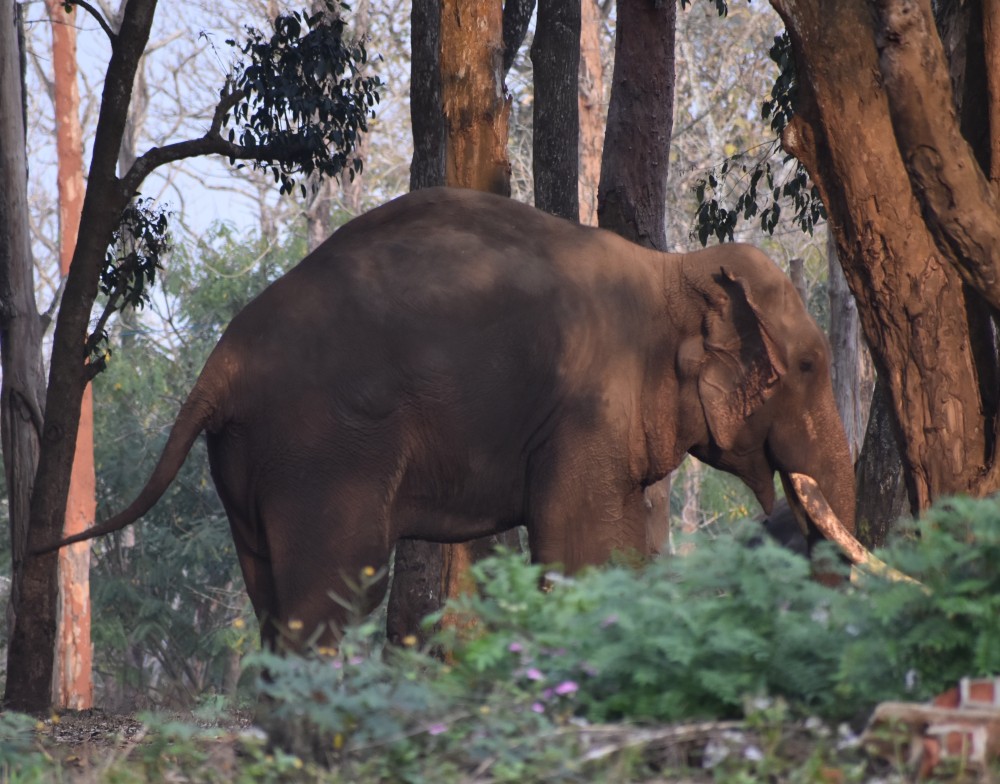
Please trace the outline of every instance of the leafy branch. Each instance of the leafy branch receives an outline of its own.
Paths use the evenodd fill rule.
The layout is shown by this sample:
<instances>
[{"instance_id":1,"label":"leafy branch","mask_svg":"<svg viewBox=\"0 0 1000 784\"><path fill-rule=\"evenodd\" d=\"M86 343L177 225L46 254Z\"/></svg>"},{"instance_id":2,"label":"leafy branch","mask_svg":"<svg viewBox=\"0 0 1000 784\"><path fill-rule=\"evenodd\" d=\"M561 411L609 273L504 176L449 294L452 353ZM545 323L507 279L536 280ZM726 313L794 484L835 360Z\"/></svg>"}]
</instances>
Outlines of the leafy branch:
<instances>
[{"instance_id":1,"label":"leafy branch","mask_svg":"<svg viewBox=\"0 0 1000 784\"><path fill-rule=\"evenodd\" d=\"M762 103L761 118L768 120L775 135L774 141L728 158L696 182L695 193L699 205L695 221L698 239L704 246L713 234L722 242L733 240L735 230L741 219L747 221L759 216L761 230L772 235L782 215L782 203L791 202L792 220L803 232L811 234L818 223L826 218L826 212L817 188L811 182L803 165L788 154L778 160L781 133L794 114L798 87L793 54L787 33L782 33L775 41L768 54L779 67L779 74L771 90L771 97ZM753 155L762 149L763 154Z\"/></svg>"}]
</instances>

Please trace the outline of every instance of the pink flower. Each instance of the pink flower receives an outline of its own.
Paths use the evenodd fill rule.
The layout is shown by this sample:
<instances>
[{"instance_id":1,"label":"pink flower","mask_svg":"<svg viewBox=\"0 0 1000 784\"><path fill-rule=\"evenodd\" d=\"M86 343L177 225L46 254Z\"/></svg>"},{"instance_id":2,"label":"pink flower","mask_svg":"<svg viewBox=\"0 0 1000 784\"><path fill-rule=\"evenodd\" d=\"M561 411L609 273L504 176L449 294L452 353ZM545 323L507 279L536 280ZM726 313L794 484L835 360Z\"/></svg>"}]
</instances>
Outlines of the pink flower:
<instances>
[{"instance_id":1,"label":"pink flower","mask_svg":"<svg viewBox=\"0 0 1000 784\"><path fill-rule=\"evenodd\" d=\"M515 641L510 643L508 647L509 652L515 653L519 653L523 651L523 646L519 643Z\"/></svg>"},{"instance_id":2,"label":"pink flower","mask_svg":"<svg viewBox=\"0 0 1000 784\"><path fill-rule=\"evenodd\" d=\"M427 730L428 734L432 736L436 736L444 733L448 730L448 726L443 723L436 723L429 726Z\"/></svg>"},{"instance_id":3,"label":"pink flower","mask_svg":"<svg viewBox=\"0 0 1000 784\"><path fill-rule=\"evenodd\" d=\"M529 668L525 673L526 677L531 680L536 681L540 681L544 679L544 675L536 668Z\"/></svg>"},{"instance_id":4,"label":"pink flower","mask_svg":"<svg viewBox=\"0 0 1000 784\"><path fill-rule=\"evenodd\" d=\"M576 692L579 688L577 683L571 680L567 680L556 686L554 690L555 694L565 696Z\"/></svg>"},{"instance_id":5,"label":"pink flower","mask_svg":"<svg viewBox=\"0 0 1000 784\"><path fill-rule=\"evenodd\" d=\"M538 702L532 703L531 710L536 713L540 714L544 713L545 709L543 705Z\"/></svg>"}]
</instances>

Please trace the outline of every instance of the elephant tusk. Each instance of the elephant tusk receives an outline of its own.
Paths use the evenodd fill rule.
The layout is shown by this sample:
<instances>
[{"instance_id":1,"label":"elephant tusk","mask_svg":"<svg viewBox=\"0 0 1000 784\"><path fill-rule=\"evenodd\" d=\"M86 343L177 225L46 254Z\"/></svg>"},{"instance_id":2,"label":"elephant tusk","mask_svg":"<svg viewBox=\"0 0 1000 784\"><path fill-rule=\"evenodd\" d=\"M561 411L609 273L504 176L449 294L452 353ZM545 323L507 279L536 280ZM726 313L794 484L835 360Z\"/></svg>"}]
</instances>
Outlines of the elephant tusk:
<instances>
[{"instance_id":1,"label":"elephant tusk","mask_svg":"<svg viewBox=\"0 0 1000 784\"><path fill-rule=\"evenodd\" d=\"M789 472L788 476L798 501L825 538L837 545L857 568L864 568L872 574L889 580L913 583L927 590L922 583L890 566L867 550L844 526L830 507L816 481L808 475Z\"/></svg>"}]
</instances>

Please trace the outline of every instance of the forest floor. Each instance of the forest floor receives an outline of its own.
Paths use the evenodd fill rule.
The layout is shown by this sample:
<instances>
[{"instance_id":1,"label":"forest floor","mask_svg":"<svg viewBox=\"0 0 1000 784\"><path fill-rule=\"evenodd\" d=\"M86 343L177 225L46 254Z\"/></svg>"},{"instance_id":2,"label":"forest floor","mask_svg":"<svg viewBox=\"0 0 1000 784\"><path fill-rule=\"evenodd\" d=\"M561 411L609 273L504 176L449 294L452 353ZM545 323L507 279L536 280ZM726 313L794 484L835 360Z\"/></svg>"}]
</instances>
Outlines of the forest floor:
<instances>
[{"instance_id":1,"label":"forest floor","mask_svg":"<svg viewBox=\"0 0 1000 784\"><path fill-rule=\"evenodd\" d=\"M903 782L911 779L901 766L864 754L857 737L842 727L839 734L815 722L786 722L778 726L754 726L751 722L693 722L668 726L588 725L577 727L581 758L594 774L578 781L606 782L613 771L625 773L614 781L643 782L783 781L804 780L836 784L851 782ZM204 722L187 713L157 717L152 726L134 715L118 715L93 710L65 713L37 723L36 744L47 759L54 780L86 784L115 780L130 781L257 781L253 766L273 758L265 751L264 734L252 726L249 713ZM303 769L303 780L340 782L336 772L318 776ZM488 771L468 771L467 782L494 782ZM934 779L952 782L981 780L958 775ZM279 775L276 780L298 780L298 776ZM190 733L177 735L178 728L189 727Z\"/></svg>"}]
</instances>

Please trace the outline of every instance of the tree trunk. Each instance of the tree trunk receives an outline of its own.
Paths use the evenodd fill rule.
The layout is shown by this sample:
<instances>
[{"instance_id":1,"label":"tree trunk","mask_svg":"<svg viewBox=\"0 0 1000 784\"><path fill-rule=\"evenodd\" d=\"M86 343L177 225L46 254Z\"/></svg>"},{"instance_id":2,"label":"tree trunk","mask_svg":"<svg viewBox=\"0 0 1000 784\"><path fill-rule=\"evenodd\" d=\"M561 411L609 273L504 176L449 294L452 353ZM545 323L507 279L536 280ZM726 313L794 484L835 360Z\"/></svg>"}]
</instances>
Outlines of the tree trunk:
<instances>
[{"instance_id":1,"label":"tree trunk","mask_svg":"<svg viewBox=\"0 0 1000 784\"><path fill-rule=\"evenodd\" d=\"M676 5L671 2L661 4L653 0L621 0L617 7L615 62L598 193L598 217L600 226L647 247L666 251L665 209L674 98L674 56ZM665 542L669 534L670 476L646 490L647 526L651 542Z\"/></svg>"},{"instance_id":2,"label":"tree trunk","mask_svg":"<svg viewBox=\"0 0 1000 784\"><path fill-rule=\"evenodd\" d=\"M603 109L604 95L604 83L600 41L600 27L601 15L597 0L582 0L581 16L579 94L580 141L579 186L579 221L585 225L596 226L598 222L597 213L597 200L606 117Z\"/></svg>"},{"instance_id":3,"label":"tree trunk","mask_svg":"<svg viewBox=\"0 0 1000 784\"><path fill-rule=\"evenodd\" d=\"M86 230L78 238L54 332L42 443L31 501L28 545L30 550L58 539L63 526L83 397L90 376L83 351L109 237L120 223L122 211L133 194L126 192L115 173L137 67L146 45L156 5L155 0L129 0L114 44L106 75L81 221ZM49 706L53 667L52 655L56 645L57 555L52 553L25 561L19 603L31 609L31 624L17 623L8 648L7 706L24 711L43 710Z\"/></svg>"},{"instance_id":4,"label":"tree trunk","mask_svg":"<svg viewBox=\"0 0 1000 784\"><path fill-rule=\"evenodd\" d=\"M413 55L411 85L411 109L414 133L414 155L411 171L411 189L441 184L478 189L509 195L510 166L507 157L507 126L510 108L501 76L503 52L500 5L482 0L447 0L439 5L435 0L414 0L412 20ZM492 552L498 543L517 548L517 532L497 537L488 537L464 544L444 545L415 541L401 541L397 544L387 618L387 638L397 643L409 636L424 638L420 620L469 588L468 565Z\"/></svg>"},{"instance_id":5,"label":"tree trunk","mask_svg":"<svg viewBox=\"0 0 1000 784\"><path fill-rule=\"evenodd\" d=\"M52 41L58 169L60 270L63 277L68 273L78 235L84 188L82 129L79 116L80 104L77 76L75 15L67 14L61 2L48 0L46 4L52 27ZM93 707L92 648L90 634L90 597L89 588L90 542L83 542L61 549L59 555L59 585L58 639L55 662L54 703L55 707L81 710ZM71 477L64 532L68 536L81 532L95 523L96 501L93 442L93 409L91 389L88 384L82 403L80 423Z\"/></svg>"},{"instance_id":6,"label":"tree trunk","mask_svg":"<svg viewBox=\"0 0 1000 784\"><path fill-rule=\"evenodd\" d=\"M581 0L539 0L536 28L531 50L534 78L533 123L533 165L535 206L549 213L576 221L579 216L579 92Z\"/></svg>"},{"instance_id":7,"label":"tree trunk","mask_svg":"<svg viewBox=\"0 0 1000 784\"><path fill-rule=\"evenodd\" d=\"M655 0L621 0L617 7L615 59L598 197L599 225L647 247L666 250L665 209L674 95L674 59L676 6L673 2L660 3Z\"/></svg>"},{"instance_id":8,"label":"tree trunk","mask_svg":"<svg viewBox=\"0 0 1000 784\"><path fill-rule=\"evenodd\" d=\"M502 7L496 0L442 0L440 43L442 102L446 132L446 181L448 185L482 190L509 196L511 169L507 149L510 103L502 77L503 54ZM517 530L499 536L480 539L468 543L443 546L442 592L445 599L456 597L469 590L468 565L492 553L498 544L517 547Z\"/></svg>"},{"instance_id":9,"label":"tree trunk","mask_svg":"<svg viewBox=\"0 0 1000 784\"><path fill-rule=\"evenodd\" d=\"M997 353L985 314L1000 306L1000 279L995 261L1000 249L1000 223L989 183L960 133L942 48L926 0L880 0L875 16L865 0L845 0L834 15L819 0L771 0L788 28L799 80L795 115L783 135L783 146L804 163L826 203L845 276L856 299L864 332L879 374L890 388L894 418L904 445L902 457L911 501L918 510L946 494L963 493L980 496L998 489L996 392L981 380L997 378Z\"/></svg>"},{"instance_id":10,"label":"tree trunk","mask_svg":"<svg viewBox=\"0 0 1000 784\"><path fill-rule=\"evenodd\" d=\"M448 184L510 196L510 166L507 150L510 101L501 77L503 56L501 4L495 0L441 0L440 59L442 86L442 102L446 131L446 180Z\"/></svg>"},{"instance_id":11,"label":"tree trunk","mask_svg":"<svg viewBox=\"0 0 1000 784\"><path fill-rule=\"evenodd\" d=\"M856 495L857 499L856 528L858 539L869 549L884 545L894 522L907 513L909 505L897 433L893 420L892 401L889 386L881 375L875 382L864 441L856 466Z\"/></svg>"},{"instance_id":12,"label":"tree trunk","mask_svg":"<svg viewBox=\"0 0 1000 784\"><path fill-rule=\"evenodd\" d=\"M442 109L440 55L440 0L413 0L411 16L411 68L410 107L414 149L410 172L410 190L445 185L445 127ZM400 540L395 547L394 568L387 609L387 639L394 644L401 644L404 638L415 636L423 642L425 635L419 623L429 614L440 609L443 603L444 546L419 540Z\"/></svg>"},{"instance_id":13,"label":"tree trunk","mask_svg":"<svg viewBox=\"0 0 1000 784\"><path fill-rule=\"evenodd\" d=\"M27 195L27 170L23 92L22 45L19 41L19 13L21 6L13 0L3 0L0 4L0 182L5 184L0 190L0 354L2 358L2 386L0 390L0 424L12 547L12 587L7 612L8 635L13 639L19 627L29 625L24 607L22 581L28 541L31 496L40 447L44 377L42 362L42 330L34 299L34 272L31 252ZM45 650L36 653L38 669L44 671ZM7 690L11 691L11 677L8 673Z\"/></svg>"}]
</instances>

